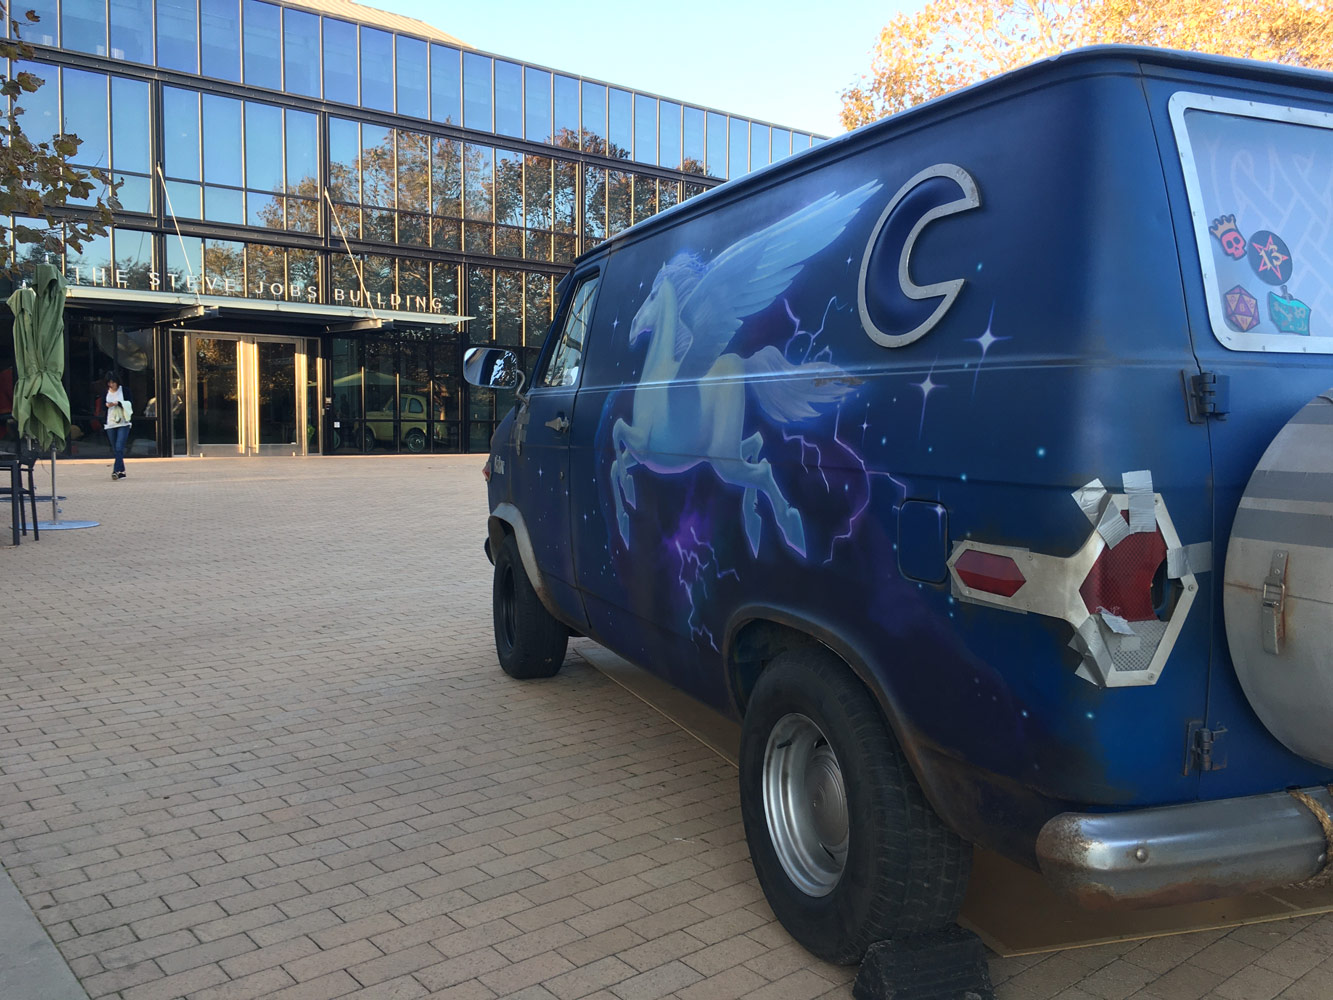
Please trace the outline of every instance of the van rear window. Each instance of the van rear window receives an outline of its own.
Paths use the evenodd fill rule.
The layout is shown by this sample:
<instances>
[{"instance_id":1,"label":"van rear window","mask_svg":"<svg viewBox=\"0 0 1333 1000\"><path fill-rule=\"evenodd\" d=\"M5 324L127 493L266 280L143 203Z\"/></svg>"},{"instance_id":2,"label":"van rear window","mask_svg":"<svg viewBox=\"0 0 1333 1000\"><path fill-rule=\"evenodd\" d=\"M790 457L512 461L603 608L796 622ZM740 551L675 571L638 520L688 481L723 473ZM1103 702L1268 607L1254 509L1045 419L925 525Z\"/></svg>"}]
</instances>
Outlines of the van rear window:
<instances>
[{"instance_id":1,"label":"van rear window","mask_svg":"<svg viewBox=\"0 0 1333 1000\"><path fill-rule=\"evenodd\" d=\"M1177 93L1171 100L1172 123L1183 166L1213 332L1219 341L1233 350L1333 353L1333 114L1197 94Z\"/></svg>"}]
</instances>

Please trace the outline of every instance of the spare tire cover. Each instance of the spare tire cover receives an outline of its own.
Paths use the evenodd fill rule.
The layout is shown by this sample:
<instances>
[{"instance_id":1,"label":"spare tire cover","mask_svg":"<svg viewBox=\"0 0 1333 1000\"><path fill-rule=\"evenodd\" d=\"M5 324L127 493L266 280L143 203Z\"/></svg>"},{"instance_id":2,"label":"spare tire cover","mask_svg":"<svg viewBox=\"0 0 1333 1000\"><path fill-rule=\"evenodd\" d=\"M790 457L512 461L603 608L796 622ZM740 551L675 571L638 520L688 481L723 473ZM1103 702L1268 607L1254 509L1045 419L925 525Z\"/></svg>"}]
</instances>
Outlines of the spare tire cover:
<instances>
[{"instance_id":1,"label":"spare tire cover","mask_svg":"<svg viewBox=\"0 0 1333 1000\"><path fill-rule=\"evenodd\" d=\"M1333 393L1333 389L1308 403L1283 428L1264 453L1242 497L1230 538L1224 576L1224 620L1233 664L1248 701L1268 730L1293 752L1322 765L1333 766Z\"/></svg>"}]
</instances>

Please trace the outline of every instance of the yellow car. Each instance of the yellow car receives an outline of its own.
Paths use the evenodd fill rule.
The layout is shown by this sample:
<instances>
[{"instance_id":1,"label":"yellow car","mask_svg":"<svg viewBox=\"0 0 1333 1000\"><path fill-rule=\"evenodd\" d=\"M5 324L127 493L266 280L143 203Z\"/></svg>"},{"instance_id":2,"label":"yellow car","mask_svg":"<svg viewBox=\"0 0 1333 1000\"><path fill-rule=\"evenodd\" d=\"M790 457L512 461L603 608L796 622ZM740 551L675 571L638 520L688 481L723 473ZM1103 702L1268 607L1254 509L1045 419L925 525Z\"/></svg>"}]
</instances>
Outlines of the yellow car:
<instances>
[{"instance_id":1,"label":"yellow car","mask_svg":"<svg viewBox=\"0 0 1333 1000\"><path fill-rule=\"evenodd\" d=\"M429 430L429 406L427 396L403 393L399 397L398 444L402 449L412 453L420 453L426 449ZM364 451L371 451L379 445L388 445L394 441L395 415L391 407L378 410L367 411L364 424Z\"/></svg>"}]
</instances>

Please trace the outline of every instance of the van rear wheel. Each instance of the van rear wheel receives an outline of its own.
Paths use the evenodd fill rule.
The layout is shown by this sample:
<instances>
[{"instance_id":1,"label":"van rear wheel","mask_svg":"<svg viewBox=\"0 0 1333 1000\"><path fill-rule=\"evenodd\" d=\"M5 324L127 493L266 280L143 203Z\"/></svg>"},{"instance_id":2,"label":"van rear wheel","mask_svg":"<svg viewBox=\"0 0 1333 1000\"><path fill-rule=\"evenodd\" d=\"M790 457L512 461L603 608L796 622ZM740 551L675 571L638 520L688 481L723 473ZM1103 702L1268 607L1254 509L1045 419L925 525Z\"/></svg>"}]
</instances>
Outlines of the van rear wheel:
<instances>
[{"instance_id":1,"label":"van rear wheel","mask_svg":"<svg viewBox=\"0 0 1333 1000\"><path fill-rule=\"evenodd\" d=\"M740 762L742 816L757 878L776 916L793 937L816 956L838 964L857 964L874 941L944 929L956 919L970 871L971 849L934 814L871 694L840 660L823 650L799 650L780 654L759 678L744 717Z\"/></svg>"},{"instance_id":2,"label":"van rear wheel","mask_svg":"<svg viewBox=\"0 0 1333 1000\"><path fill-rule=\"evenodd\" d=\"M493 588L493 611L496 648L501 667L511 677L522 679L554 677L563 663L569 636L568 629L551 615L542 604L525 572L514 536L506 535L496 555Z\"/></svg>"}]
</instances>

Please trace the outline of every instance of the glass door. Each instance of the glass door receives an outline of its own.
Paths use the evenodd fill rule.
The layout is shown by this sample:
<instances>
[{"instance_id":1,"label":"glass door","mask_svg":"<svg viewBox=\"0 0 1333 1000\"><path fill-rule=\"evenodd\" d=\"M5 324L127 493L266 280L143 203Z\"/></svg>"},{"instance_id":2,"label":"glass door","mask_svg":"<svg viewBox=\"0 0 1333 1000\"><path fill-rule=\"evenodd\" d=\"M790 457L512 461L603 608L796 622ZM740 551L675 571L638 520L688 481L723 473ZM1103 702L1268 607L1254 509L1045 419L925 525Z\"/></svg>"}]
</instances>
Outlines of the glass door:
<instances>
[{"instance_id":1,"label":"glass door","mask_svg":"<svg viewBox=\"0 0 1333 1000\"><path fill-rule=\"evenodd\" d=\"M300 388L307 383L307 361L304 340L211 333L185 333L185 381L188 386L186 414L188 453L192 455L305 455L307 450L307 411Z\"/></svg>"}]
</instances>

